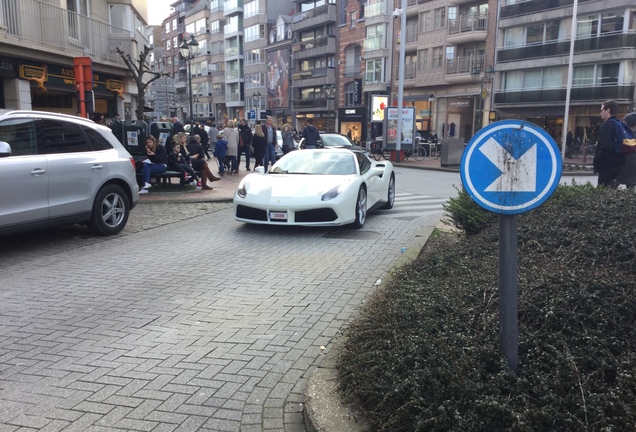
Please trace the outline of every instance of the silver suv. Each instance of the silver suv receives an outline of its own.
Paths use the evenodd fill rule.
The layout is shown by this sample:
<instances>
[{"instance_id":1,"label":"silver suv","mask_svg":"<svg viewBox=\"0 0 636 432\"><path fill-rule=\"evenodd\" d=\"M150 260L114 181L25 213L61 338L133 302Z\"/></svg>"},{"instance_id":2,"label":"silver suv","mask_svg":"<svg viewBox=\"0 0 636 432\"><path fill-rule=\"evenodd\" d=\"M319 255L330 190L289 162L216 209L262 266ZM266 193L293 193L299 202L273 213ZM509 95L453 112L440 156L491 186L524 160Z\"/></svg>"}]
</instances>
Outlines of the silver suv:
<instances>
[{"instance_id":1,"label":"silver suv","mask_svg":"<svg viewBox=\"0 0 636 432\"><path fill-rule=\"evenodd\" d=\"M4 234L37 229L54 225L78 223L86 224L91 232L100 235L111 235L119 233L126 225L130 211L138 202L138 189L134 160L107 127L98 125L87 119L67 115L33 111L16 111L0 110L0 234Z\"/></svg>"}]
</instances>

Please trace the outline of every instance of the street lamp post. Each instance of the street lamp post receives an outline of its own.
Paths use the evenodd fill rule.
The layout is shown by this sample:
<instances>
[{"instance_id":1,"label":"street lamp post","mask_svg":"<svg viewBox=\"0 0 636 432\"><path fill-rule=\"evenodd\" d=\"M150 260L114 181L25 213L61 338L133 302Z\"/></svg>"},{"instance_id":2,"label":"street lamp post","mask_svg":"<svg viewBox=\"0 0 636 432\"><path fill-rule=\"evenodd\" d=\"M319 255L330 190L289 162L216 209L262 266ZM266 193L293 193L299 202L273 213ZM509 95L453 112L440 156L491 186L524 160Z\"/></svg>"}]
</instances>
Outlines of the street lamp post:
<instances>
[{"instance_id":1,"label":"street lamp post","mask_svg":"<svg viewBox=\"0 0 636 432\"><path fill-rule=\"evenodd\" d=\"M479 81L480 85L480 88L478 100L478 114L475 119L475 127L473 131L473 135L482 128L483 120L483 110L484 88L484 83L490 83L494 74L494 70L491 66L488 70L483 71L476 69L471 70L471 76L474 81Z\"/></svg>"},{"instance_id":2,"label":"street lamp post","mask_svg":"<svg viewBox=\"0 0 636 432\"><path fill-rule=\"evenodd\" d=\"M399 15L401 19L400 36L399 64L398 91L398 102L397 100L398 107L397 130L396 143L395 162L399 163L400 159L403 123L403 118L402 113L405 66L406 22L406 16L407 0L402 0L401 5L401 9L396 9L394 12L394 17Z\"/></svg>"},{"instance_id":3,"label":"street lamp post","mask_svg":"<svg viewBox=\"0 0 636 432\"><path fill-rule=\"evenodd\" d=\"M332 84L328 84L323 87L327 100L327 110L330 114L331 112L331 105L330 100L334 100L335 86ZM328 130L331 130L331 118L329 118L328 121Z\"/></svg>"},{"instance_id":4,"label":"street lamp post","mask_svg":"<svg viewBox=\"0 0 636 432\"><path fill-rule=\"evenodd\" d=\"M197 41L191 34L189 43L184 39L182 43L179 48L182 57L186 60L187 64L188 81L189 97L190 121L190 131L192 134L193 126L193 100L192 87L191 66L191 62L198 52L199 48L199 45Z\"/></svg>"}]
</instances>

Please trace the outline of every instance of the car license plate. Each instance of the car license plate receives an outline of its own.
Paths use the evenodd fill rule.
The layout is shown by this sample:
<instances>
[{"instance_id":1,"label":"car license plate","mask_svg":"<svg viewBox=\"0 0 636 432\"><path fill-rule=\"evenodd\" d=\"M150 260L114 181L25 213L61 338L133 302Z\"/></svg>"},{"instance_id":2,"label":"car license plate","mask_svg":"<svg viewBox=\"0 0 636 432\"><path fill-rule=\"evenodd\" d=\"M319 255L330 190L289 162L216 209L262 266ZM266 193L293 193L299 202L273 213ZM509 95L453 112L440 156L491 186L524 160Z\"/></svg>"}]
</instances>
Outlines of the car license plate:
<instances>
[{"instance_id":1,"label":"car license plate","mask_svg":"<svg viewBox=\"0 0 636 432\"><path fill-rule=\"evenodd\" d=\"M287 212L269 212L270 221L271 220L288 220L288 216Z\"/></svg>"}]
</instances>

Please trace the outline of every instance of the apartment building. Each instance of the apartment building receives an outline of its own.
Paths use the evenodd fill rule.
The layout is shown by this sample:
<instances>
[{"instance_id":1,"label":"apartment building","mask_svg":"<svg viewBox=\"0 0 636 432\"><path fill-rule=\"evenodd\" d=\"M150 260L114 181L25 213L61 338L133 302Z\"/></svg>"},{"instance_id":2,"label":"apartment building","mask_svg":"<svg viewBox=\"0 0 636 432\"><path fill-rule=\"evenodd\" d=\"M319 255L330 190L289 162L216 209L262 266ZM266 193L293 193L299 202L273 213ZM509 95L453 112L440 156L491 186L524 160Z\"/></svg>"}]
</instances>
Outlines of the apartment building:
<instances>
[{"instance_id":1,"label":"apartment building","mask_svg":"<svg viewBox=\"0 0 636 432\"><path fill-rule=\"evenodd\" d=\"M293 68L292 100L297 129L301 129L308 118L313 118L318 129L328 131L336 131L337 107L337 90L336 61L338 57L337 30L337 17L336 0L296 0L294 13L292 17L292 30L293 38L291 63Z\"/></svg>"},{"instance_id":2,"label":"apartment building","mask_svg":"<svg viewBox=\"0 0 636 432\"><path fill-rule=\"evenodd\" d=\"M489 96L492 92L495 61L494 54L497 4L496 0L450 0L422 1L408 0L406 11L406 28L402 30L396 18L395 32L396 46L405 43L405 57L403 93L403 105L415 107L416 129L431 131L441 137L462 137L467 141L482 125L487 124L488 114L491 109ZM394 54L392 74L392 92L391 105L396 107L399 75L398 48Z\"/></svg>"},{"instance_id":3,"label":"apartment building","mask_svg":"<svg viewBox=\"0 0 636 432\"><path fill-rule=\"evenodd\" d=\"M578 0L576 18L574 14L574 0L540 2L502 2L499 9L499 25L497 43L497 69L499 85L494 95L494 105L498 119L521 118L540 125L554 137L559 139L567 128L563 126L568 79L568 71L572 33L572 22L576 21L572 62L573 72L567 130L573 132L576 137L586 137L595 140L601 121L599 110L604 100L613 99L619 103L619 118L634 110L636 71L636 5L631 0L608 0L601 2Z\"/></svg>"},{"instance_id":4,"label":"apartment building","mask_svg":"<svg viewBox=\"0 0 636 432\"><path fill-rule=\"evenodd\" d=\"M140 48L147 44L144 28L147 22L146 0L120 0L116 1L98 0L5 0L0 3L0 108L29 109L58 112L75 115L79 110L74 78L73 58L78 57L88 57L92 58L94 105L92 111L103 113L110 118L116 113L132 119L137 106L137 89L126 66L115 49L119 48L136 59Z\"/></svg>"}]
</instances>

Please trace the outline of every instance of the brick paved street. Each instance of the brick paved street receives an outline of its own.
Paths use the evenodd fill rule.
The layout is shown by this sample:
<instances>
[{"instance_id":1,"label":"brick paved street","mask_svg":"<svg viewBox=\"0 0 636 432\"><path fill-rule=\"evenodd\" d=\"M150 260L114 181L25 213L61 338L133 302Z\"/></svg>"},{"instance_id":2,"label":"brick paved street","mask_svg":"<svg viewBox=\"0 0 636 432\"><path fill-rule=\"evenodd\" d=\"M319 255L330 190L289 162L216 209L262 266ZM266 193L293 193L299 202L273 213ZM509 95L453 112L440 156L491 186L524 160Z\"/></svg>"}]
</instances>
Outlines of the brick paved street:
<instances>
[{"instance_id":1,"label":"brick paved street","mask_svg":"<svg viewBox=\"0 0 636 432\"><path fill-rule=\"evenodd\" d=\"M200 203L192 204L142 204L133 211L130 224L118 238L94 239L78 228L5 241L0 256L0 431L26 430L255 431L304 431L302 404L306 381L375 284L400 257L400 250L422 227L423 218L412 222L370 215L364 230L253 227L236 223L226 203ZM437 217L426 223L435 226Z\"/></svg>"}]
</instances>

